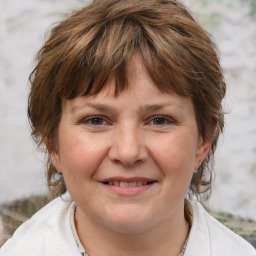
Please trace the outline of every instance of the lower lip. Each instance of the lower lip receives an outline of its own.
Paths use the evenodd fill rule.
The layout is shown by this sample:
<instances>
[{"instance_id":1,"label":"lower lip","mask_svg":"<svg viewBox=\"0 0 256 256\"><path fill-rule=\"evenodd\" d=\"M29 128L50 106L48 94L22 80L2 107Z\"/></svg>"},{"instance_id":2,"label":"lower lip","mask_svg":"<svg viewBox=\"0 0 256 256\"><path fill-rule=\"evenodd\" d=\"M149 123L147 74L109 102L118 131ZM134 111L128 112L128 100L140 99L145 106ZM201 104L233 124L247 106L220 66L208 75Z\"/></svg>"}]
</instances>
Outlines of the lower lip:
<instances>
[{"instance_id":1,"label":"lower lip","mask_svg":"<svg viewBox=\"0 0 256 256\"><path fill-rule=\"evenodd\" d=\"M132 196L137 195L143 192L148 190L153 187L155 183L150 183L152 184L137 186L131 187L133 186L122 187L113 185L109 185L103 184L107 189L117 194L124 196Z\"/></svg>"}]
</instances>

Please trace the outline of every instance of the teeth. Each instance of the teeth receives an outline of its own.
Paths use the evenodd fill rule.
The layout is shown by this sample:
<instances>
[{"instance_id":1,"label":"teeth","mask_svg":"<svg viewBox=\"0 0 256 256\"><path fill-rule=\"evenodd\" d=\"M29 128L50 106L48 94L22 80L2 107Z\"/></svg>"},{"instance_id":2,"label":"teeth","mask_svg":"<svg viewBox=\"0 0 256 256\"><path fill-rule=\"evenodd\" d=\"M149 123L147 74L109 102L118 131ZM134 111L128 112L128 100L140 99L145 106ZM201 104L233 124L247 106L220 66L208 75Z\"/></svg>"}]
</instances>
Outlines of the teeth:
<instances>
[{"instance_id":1,"label":"teeth","mask_svg":"<svg viewBox=\"0 0 256 256\"><path fill-rule=\"evenodd\" d=\"M131 182L127 184L131 187L139 186L137 184L137 183L138 182Z\"/></svg>"},{"instance_id":2,"label":"teeth","mask_svg":"<svg viewBox=\"0 0 256 256\"><path fill-rule=\"evenodd\" d=\"M125 182L120 182L120 187L127 187L129 183Z\"/></svg>"},{"instance_id":3,"label":"teeth","mask_svg":"<svg viewBox=\"0 0 256 256\"><path fill-rule=\"evenodd\" d=\"M144 181L135 181L131 182L115 181L110 181L109 180L108 185L113 185L123 187L134 187L139 186L146 185L150 182Z\"/></svg>"}]
</instances>

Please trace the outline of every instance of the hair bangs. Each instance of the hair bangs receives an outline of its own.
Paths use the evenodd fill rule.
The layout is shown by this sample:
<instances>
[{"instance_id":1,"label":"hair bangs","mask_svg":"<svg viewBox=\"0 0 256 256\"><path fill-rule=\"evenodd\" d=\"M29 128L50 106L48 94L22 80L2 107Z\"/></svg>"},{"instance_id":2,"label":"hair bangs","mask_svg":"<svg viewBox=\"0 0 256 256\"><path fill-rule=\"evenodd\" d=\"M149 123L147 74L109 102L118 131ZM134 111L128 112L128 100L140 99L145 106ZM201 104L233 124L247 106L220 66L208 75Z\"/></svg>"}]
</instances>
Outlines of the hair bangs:
<instances>
[{"instance_id":1,"label":"hair bangs","mask_svg":"<svg viewBox=\"0 0 256 256\"><path fill-rule=\"evenodd\" d=\"M56 88L60 88L62 97L67 99L71 99L77 96L88 96L97 94L105 87L106 83L110 78L114 78L115 82L115 90L116 96L128 87L127 71L128 66L132 64L131 59L135 54L139 54L142 58L143 63L150 77L160 91L165 92L173 92L185 96L190 96L189 80L192 76L191 66L185 55L186 49L170 37L166 38L165 34L167 31L161 27L161 32L157 26L148 28L148 24L143 24L143 19L140 20L135 17L129 18L120 17L105 24L100 28L96 29L97 33L94 33L89 42L87 34L85 40L82 33L79 38L74 37L74 43L70 38L70 51L65 50L65 58L56 75ZM168 26L168 33L177 33Z\"/></svg>"}]
</instances>

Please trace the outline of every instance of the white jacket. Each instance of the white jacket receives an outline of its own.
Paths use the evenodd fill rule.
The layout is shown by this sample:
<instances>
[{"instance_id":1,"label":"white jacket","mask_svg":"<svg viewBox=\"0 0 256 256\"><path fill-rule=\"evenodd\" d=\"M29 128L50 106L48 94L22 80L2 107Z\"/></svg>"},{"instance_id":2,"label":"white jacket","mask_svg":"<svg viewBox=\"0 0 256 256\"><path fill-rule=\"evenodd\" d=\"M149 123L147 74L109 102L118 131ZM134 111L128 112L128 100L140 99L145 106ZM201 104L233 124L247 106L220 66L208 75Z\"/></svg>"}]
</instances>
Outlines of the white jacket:
<instances>
[{"instance_id":1,"label":"white jacket","mask_svg":"<svg viewBox=\"0 0 256 256\"><path fill-rule=\"evenodd\" d=\"M65 199L57 198L44 207L30 219L19 227L11 239L6 242L0 250L0 256L81 256L74 239L71 227L71 211L72 203L71 199ZM207 213L201 205L196 201L190 201L193 209L193 222L188 241L185 256L256 256L256 250L246 241L225 227Z\"/></svg>"}]
</instances>

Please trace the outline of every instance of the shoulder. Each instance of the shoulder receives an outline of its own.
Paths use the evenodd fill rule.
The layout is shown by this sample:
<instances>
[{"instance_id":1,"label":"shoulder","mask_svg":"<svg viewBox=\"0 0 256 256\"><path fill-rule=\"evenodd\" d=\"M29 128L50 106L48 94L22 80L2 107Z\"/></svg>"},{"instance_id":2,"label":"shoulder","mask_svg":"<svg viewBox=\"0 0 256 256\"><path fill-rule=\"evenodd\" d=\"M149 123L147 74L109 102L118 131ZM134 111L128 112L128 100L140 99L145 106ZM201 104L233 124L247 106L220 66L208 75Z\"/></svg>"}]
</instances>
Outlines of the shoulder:
<instances>
[{"instance_id":1,"label":"shoulder","mask_svg":"<svg viewBox=\"0 0 256 256\"><path fill-rule=\"evenodd\" d=\"M193 249L191 244L190 246L192 251L204 253L204 255L221 256L239 256L243 255L252 256L256 256L256 250L245 240L241 237L236 234L223 225L209 214L198 201L190 201L193 209L193 224L189 238L189 242L193 241L194 247ZM191 256L196 255L192 253Z\"/></svg>"},{"instance_id":2,"label":"shoulder","mask_svg":"<svg viewBox=\"0 0 256 256\"><path fill-rule=\"evenodd\" d=\"M65 244L70 244L70 239L72 242L72 232L70 228L70 223L69 210L72 204L71 199L65 197L63 198L58 198L49 203L28 220L19 227L14 234L12 238L7 241L0 250L0 256L4 255L7 256L13 256L17 255L21 256L30 255L56 255L52 250L60 252L63 251L64 247L68 252L70 248ZM62 254L59 255L68 255L66 251ZM69 243L64 242L69 240ZM76 248L74 241L74 248ZM45 251L49 251L48 253Z\"/></svg>"}]
</instances>

